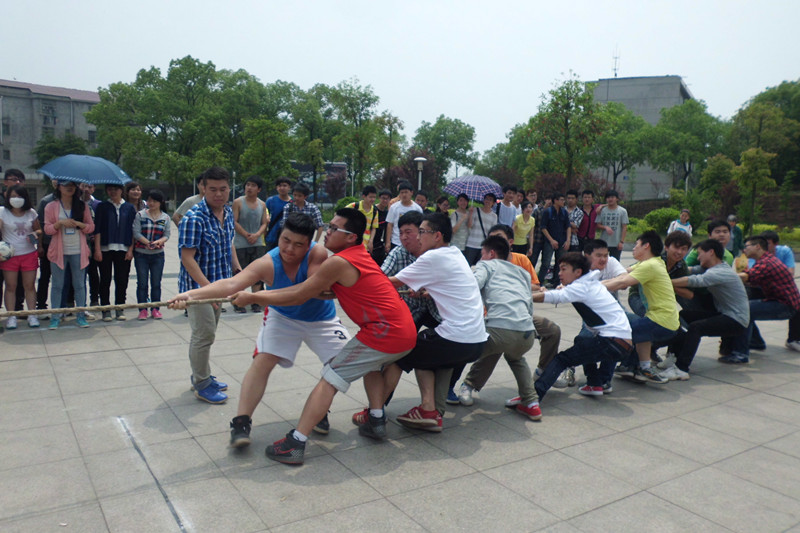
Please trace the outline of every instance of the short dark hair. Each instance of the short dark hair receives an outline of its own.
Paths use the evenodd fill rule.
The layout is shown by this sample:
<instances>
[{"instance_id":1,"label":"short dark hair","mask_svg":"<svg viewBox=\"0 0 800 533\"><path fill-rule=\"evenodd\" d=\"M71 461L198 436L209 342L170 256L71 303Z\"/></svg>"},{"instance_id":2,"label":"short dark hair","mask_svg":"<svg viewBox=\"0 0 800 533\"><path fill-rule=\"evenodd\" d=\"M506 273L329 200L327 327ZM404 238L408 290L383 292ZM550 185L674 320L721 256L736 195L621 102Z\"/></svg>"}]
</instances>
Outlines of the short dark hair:
<instances>
[{"instance_id":1,"label":"short dark hair","mask_svg":"<svg viewBox=\"0 0 800 533\"><path fill-rule=\"evenodd\" d=\"M126 202L130 191L135 188L137 188L137 187L141 189L141 184L135 181L128 181L124 186L124 193L123 193L126 200Z\"/></svg>"},{"instance_id":2,"label":"short dark hair","mask_svg":"<svg viewBox=\"0 0 800 533\"><path fill-rule=\"evenodd\" d=\"M16 193L20 197L24 199L24 203L21 209L27 211L33 208L29 193L25 187L21 184L17 184L8 188L5 194L6 198L10 198L12 193ZM80 220L82 220L82 215Z\"/></svg>"},{"instance_id":3,"label":"short dark hair","mask_svg":"<svg viewBox=\"0 0 800 533\"><path fill-rule=\"evenodd\" d=\"M533 205L530 201L526 200L525 200L521 202L520 206L521 210L523 210L528 206L533 206Z\"/></svg>"},{"instance_id":4,"label":"short dark hair","mask_svg":"<svg viewBox=\"0 0 800 533\"><path fill-rule=\"evenodd\" d=\"M256 175L252 175L245 180L245 185L248 183L252 183L256 185L257 186L259 190L263 189L264 184L263 180L260 176Z\"/></svg>"},{"instance_id":5,"label":"short dark hair","mask_svg":"<svg viewBox=\"0 0 800 533\"><path fill-rule=\"evenodd\" d=\"M721 219L714 219L708 223L707 232L710 236L714 229L724 226L730 231L730 225L725 221Z\"/></svg>"},{"instance_id":6,"label":"short dark hair","mask_svg":"<svg viewBox=\"0 0 800 533\"><path fill-rule=\"evenodd\" d=\"M551 201L555 202L557 200L565 196L564 195L563 193L555 192L557 193L553 193L550 197Z\"/></svg>"},{"instance_id":7,"label":"short dark hair","mask_svg":"<svg viewBox=\"0 0 800 533\"><path fill-rule=\"evenodd\" d=\"M589 189L585 189L584 191L583 189L582 195L586 195L588 194L594 197L594 193L593 191Z\"/></svg>"},{"instance_id":8,"label":"short dark hair","mask_svg":"<svg viewBox=\"0 0 800 533\"><path fill-rule=\"evenodd\" d=\"M286 218L281 232L288 230L294 233L307 237L310 243L313 239L316 229L314 221L311 216L305 213L295 211L290 213Z\"/></svg>"},{"instance_id":9,"label":"short dark hair","mask_svg":"<svg viewBox=\"0 0 800 533\"><path fill-rule=\"evenodd\" d=\"M397 187L398 191L407 190L414 192L413 191L413 187L410 182L406 181L403 181L399 182Z\"/></svg>"},{"instance_id":10,"label":"short dark hair","mask_svg":"<svg viewBox=\"0 0 800 533\"><path fill-rule=\"evenodd\" d=\"M425 200L429 199L429 197L428 193L422 190L418 190L416 193L416 197L417 196L421 195L427 199Z\"/></svg>"},{"instance_id":11,"label":"short dark hair","mask_svg":"<svg viewBox=\"0 0 800 533\"><path fill-rule=\"evenodd\" d=\"M276 180L275 185L276 187L281 184L287 184L291 186L292 185L292 181L287 177L278 177Z\"/></svg>"},{"instance_id":12,"label":"short dark hair","mask_svg":"<svg viewBox=\"0 0 800 533\"><path fill-rule=\"evenodd\" d=\"M294 194L299 193L307 197L311 194L311 190L307 184L300 182L296 182L292 188L292 191Z\"/></svg>"},{"instance_id":13,"label":"short dark hair","mask_svg":"<svg viewBox=\"0 0 800 533\"><path fill-rule=\"evenodd\" d=\"M386 189L382 189L379 193L378 195L379 197L384 196L389 196L391 199L392 194L390 190Z\"/></svg>"},{"instance_id":14,"label":"short dark hair","mask_svg":"<svg viewBox=\"0 0 800 533\"><path fill-rule=\"evenodd\" d=\"M449 217L441 213L435 213L428 212L423 215L422 221L427 221L432 230L440 232L442 235L443 242L450 244L452 236L452 226Z\"/></svg>"},{"instance_id":15,"label":"short dark hair","mask_svg":"<svg viewBox=\"0 0 800 533\"><path fill-rule=\"evenodd\" d=\"M346 219L346 221L344 229L351 232L356 235L356 244L361 244L363 240L363 234L366 229L367 221L366 216L357 209L351 208L340 208L335 213L336 215Z\"/></svg>"},{"instance_id":16,"label":"short dark hair","mask_svg":"<svg viewBox=\"0 0 800 533\"><path fill-rule=\"evenodd\" d=\"M497 196L493 193L491 192L489 192L484 195L483 200L487 199L486 198L491 196L495 201L497 200Z\"/></svg>"},{"instance_id":17,"label":"short dark hair","mask_svg":"<svg viewBox=\"0 0 800 533\"><path fill-rule=\"evenodd\" d=\"M456 200L463 198L467 200L468 204L470 201L470 199L468 195L464 193L460 193L457 197Z\"/></svg>"},{"instance_id":18,"label":"short dark hair","mask_svg":"<svg viewBox=\"0 0 800 533\"><path fill-rule=\"evenodd\" d=\"M413 210L405 213L399 217L397 225L398 228L402 228L403 226L411 224L419 228L422 221L423 217L422 213Z\"/></svg>"},{"instance_id":19,"label":"short dark hair","mask_svg":"<svg viewBox=\"0 0 800 533\"><path fill-rule=\"evenodd\" d=\"M120 184L116 183L112 183L110 184L106 184L105 186L106 192L109 188L113 189L117 189L124 190L124 186Z\"/></svg>"},{"instance_id":20,"label":"short dark hair","mask_svg":"<svg viewBox=\"0 0 800 533\"><path fill-rule=\"evenodd\" d=\"M538 193L537 190L533 189L529 189L526 191L526 195L529 194L535 193L538 197Z\"/></svg>"},{"instance_id":21,"label":"short dark hair","mask_svg":"<svg viewBox=\"0 0 800 533\"><path fill-rule=\"evenodd\" d=\"M660 256L663 251L663 242L661 238L655 230L648 230L639 235L640 236L636 239L642 243L642 245L647 244L650 246L650 252L655 256Z\"/></svg>"},{"instance_id":22,"label":"short dark hair","mask_svg":"<svg viewBox=\"0 0 800 533\"><path fill-rule=\"evenodd\" d=\"M608 245L606 241L601 239L591 239L584 244L583 253L587 255L591 255L595 251L599 249L608 249Z\"/></svg>"},{"instance_id":23,"label":"short dark hair","mask_svg":"<svg viewBox=\"0 0 800 533\"><path fill-rule=\"evenodd\" d=\"M362 190L361 194L362 196L366 196L373 193L377 195L377 190L375 186L373 185L366 185Z\"/></svg>"},{"instance_id":24,"label":"short dark hair","mask_svg":"<svg viewBox=\"0 0 800 533\"><path fill-rule=\"evenodd\" d=\"M605 198L614 197L619 198L619 195L617 191L612 189L605 192Z\"/></svg>"},{"instance_id":25,"label":"short dark hair","mask_svg":"<svg viewBox=\"0 0 800 533\"><path fill-rule=\"evenodd\" d=\"M507 184L502 187L502 191L504 194L509 191L513 191L514 193L518 193L518 188L515 186L511 184Z\"/></svg>"},{"instance_id":26,"label":"short dark hair","mask_svg":"<svg viewBox=\"0 0 800 533\"><path fill-rule=\"evenodd\" d=\"M713 250L717 258L721 260L724 258L724 253L725 249L720 242L714 239L707 239L701 242L696 246L700 250L706 251Z\"/></svg>"},{"instance_id":27,"label":"short dark hair","mask_svg":"<svg viewBox=\"0 0 800 533\"><path fill-rule=\"evenodd\" d=\"M514 236L512 228L505 224L496 224L490 228L486 235L489 235L497 231L502 231L509 239L513 239Z\"/></svg>"},{"instance_id":28,"label":"short dark hair","mask_svg":"<svg viewBox=\"0 0 800 533\"><path fill-rule=\"evenodd\" d=\"M578 195L578 191L574 189L567 190L566 195L566 196L570 196L571 195L576 197L576 199Z\"/></svg>"},{"instance_id":29,"label":"short dark hair","mask_svg":"<svg viewBox=\"0 0 800 533\"><path fill-rule=\"evenodd\" d=\"M496 235L492 236L491 235L482 241L481 248L485 249L489 251L494 251L499 259L507 260L510 252L510 246L508 242L505 238Z\"/></svg>"},{"instance_id":30,"label":"short dark hair","mask_svg":"<svg viewBox=\"0 0 800 533\"><path fill-rule=\"evenodd\" d=\"M579 252L568 252L563 255L559 261L559 265L565 263L571 266L574 270L579 268L582 272L581 276L585 275L590 272L591 264L587 257Z\"/></svg>"},{"instance_id":31,"label":"short dark hair","mask_svg":"<svg viewBox=\"0 0 800 533\"><path fill-rule=\"evenodd\" d=\"M677 247L684 247L691 248L693 243L691 237L685 232L681 230L677 230L672 232L667 235L664 241L664 246L665 248L673 245Z\"/></svg>"},{"instance_id":32,"label":"short dark hair","mask_svg":"<svg viewBox=\"0 0 800 533\"><path fill-rule=\"evenodd\" d=\"M781 241L777 232L770 230L765 230L759 235L767 241L771 242L776 245Z\"/></svg>"},{"instance_id":33,"label":"short dark hair","mask_svg":"<svg viewBox=\"0 0 800 533\"><path fill-rule=\"evenodd\" d=\"M744 243L750 243L758 245L763 251L768 251L768 243L766 239L763 234L752 236L746 239Z\"/></svg>"},{"instance_id":34,"label":"short dark hair","mask_svg":"<svg viewBox=\"0 0 800 533\"><path fill-rule=\"evenodd\" d=\"M25 179L25 174L20 170L15 168L11 168L11 169L6 170L4 174L4 179L6 179L12 176L13 176L24 182L26 178Z\"/></svg>"},{"instance_id":35,"label":"short dark hair","mask_svg":"<svg viewBox=\"0 0 800 533\"><path fill-rule=\"evenodd\" d=\"M148 193L146 198L154 200L160 203L160 210L164 210L165 206L165 196L160 190L156 189L151 189Z\"/></svg>"},{"instance_id":36,"label":"short dark hair","mask_svg":"<svg viewBox=\"0 0 800 533\"><path fill-rule=\"evenodd\" d=\"M209 180L218 181L223 181L230 182L230 176L227 170L221 167L217 166L212 166L202 173L203 185L205 186Z\"/></svg>"}]
</instances>

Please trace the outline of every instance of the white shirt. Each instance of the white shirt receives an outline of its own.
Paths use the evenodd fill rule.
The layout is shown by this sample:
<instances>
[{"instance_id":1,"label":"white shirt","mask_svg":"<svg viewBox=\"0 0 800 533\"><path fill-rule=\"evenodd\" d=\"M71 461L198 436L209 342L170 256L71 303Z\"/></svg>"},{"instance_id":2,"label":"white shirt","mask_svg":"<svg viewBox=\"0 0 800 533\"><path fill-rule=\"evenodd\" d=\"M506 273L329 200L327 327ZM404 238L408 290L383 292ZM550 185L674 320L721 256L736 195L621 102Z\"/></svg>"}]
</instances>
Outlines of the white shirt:
<instances>
[{"instance_id":1,"label":"white shirt","mask_svg":"<svg viewBox=\"0 0 800 533\"><path fill-rule=\"evenodd\" d=\"M2 239L13 247L15 256L22 256L36 251L36 247L31 242L27 236L33 232L33 222L37 220L38 216L35 210L31 209L24 213L19 217L14 215L10 207L0 207L0 218L3 222Z\"/></svg>"},{"instance_id":2,"label":"white shirt","mask_svg":"<svg viewBox=\"0 0 800 533\"><path fill-rule=\"evenodd\" d=\"M401 244L400 239L398 222L400 217L407 212L412 211L423 213L422 208L415 202L411 202L411 206L405 206L399 201L390 206L387 215L386 222L393 224L391 239L391 243L397 245Z\"/></svg>"},{"instance_id":3,"label":"white shirt","mask_svg":"<svg viewBox=\"0 0 800 533\"><path fill-rule=\"evenodd\" d=\"M483 316L483 305L477 282L463 254L455 247L448 246L429 250L422 254L416 261L399 272L395 276L412 289L417 291L424 287L434 300L442 318L442 323L434 329L444 339L461 343L478 343L486 341L487 337Z\"/></svg>"},{"instance_id":4,"label":"white shirt","mask_svg":"<svg viewBox=\"0 0 800 533\"><path fill-rule=\"evenodd\" d=\"M603 281L611 279L616 277L622 274L626 274L627 271L615 257L609 256L607 264L605 268L599 271L601 275L600 276L600 280Z\"/></svg>"},{"instance_id":5,"label":"white shirt","mask_svg":"<svg viewBox=\"0 0 800 533\"><path fill-rule=\"evenodd\" d=\"M497 205L499 206L497 216L499 224L504 224L512 227L517 215L521 214L521 207L514 206L513 203L507 207L502 201Z\"/></svg>"}]
</instances>

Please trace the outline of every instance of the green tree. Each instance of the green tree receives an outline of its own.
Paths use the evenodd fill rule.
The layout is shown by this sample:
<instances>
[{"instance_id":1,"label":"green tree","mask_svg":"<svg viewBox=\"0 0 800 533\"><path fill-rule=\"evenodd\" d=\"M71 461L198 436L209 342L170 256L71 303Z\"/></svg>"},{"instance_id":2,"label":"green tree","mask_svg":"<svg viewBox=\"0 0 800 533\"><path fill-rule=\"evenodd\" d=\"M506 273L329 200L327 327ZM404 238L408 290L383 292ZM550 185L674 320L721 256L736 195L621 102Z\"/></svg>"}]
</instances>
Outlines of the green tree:
<instances>
[{"instance_id":1,"label":"green tree","mask_svg":"<svg viewBox=\"0 0 800 533\"><path fill-rule=\"evenodd\" d=\"M384 111L374 119L378 129L378 133L375 148L375 157L378 164L382 170L382 174L388 174L391 168L399 163L401 152L401 145L404 141L404 136L402 132L404 125L403 121L393 115L388 111Z\"/></svg>"},{"instance_id":2,"label":"green tree","mask_svg":"<svg viewBox=\"0 0 800 533\"><path fill-rule=\"evenodd\" d=\"M436 164L435 169L438 189L445 184L447 173L453 163L465 167L471 168L475 163L477 158L473 151L475 140L475 128L459 119L455 119L440 115L433 124L423 120L417 130L413 142L414 146L421 150L427 151L435 157Z\"/></svg>"},{"instance_id":3,"label":"green tree","mask_svg":"<svg viewBox=\"0 0 800 533\"><path fill-rule=\"evenodd\" d=\"M288 127L283 121L265 118L256 118L245 121L245 132L246 148L240 159L242 171L248 174L257 174L263 177L267 183L271 183L280 176L296 176L296 171L290 166L291 140L288 134Z\"/></svg>"},{"instance_id":4,"label":"green tree","mask_svg":"<svg viewBox=\"0 0 800 533\"><path fill-rule=\"evenodd\" d=\"M370 85L361 86L357 78L339 82L335 88L331 89L328 96L343 127L335 139L342 148L344 160L348 165L348 172L359 190L363 187L365 177L369 175L375 163L374 159L373 148L378 129L373 119L375 115L375 109L379 102L379 98Z\"/></svg>"},{"instance_id":5,"label":"green tree","mask_svg":"<svg viewBox=\"0 0 800 533\"><path fill-rule=\"evenodd\" d=\"M749 200L742 213L742 218L745 225L744 232L748 236L753 226L757 214L757 199L763 195L767 190L776 187L776 183L771 177L770 161L777 155L765 151L760 148L751 148L741 153L741 163L735 170L734 175L740 189Z\"/></svg>"},{"instance_id":6,"label":"green tree","mask_svg":"<svg viewBox=\"0 0 800 533\"><path fill-rule=\"evenodd\" d=\"M602 126L602 131L597 134L589 159L590 163L596 168L605 168L612 182L612 188L616 189L618 177L646 160L648 153L646 138L648 132L651 127L643 118L635 114L622 104L617 102L609 102L600 106L598 112Z\"/></svg>"},{"instance_id":7,"label":"green tree","mask_svg":"<svg viewBox=\"0 0 800 533\"><path fill-rule=\"evenodd\" d=\"M79 137L71 133L67 133L61 138L50 135L46 135L40 138L31 152L35 159L35 167L39 168L55 158L65 155L74 154L82 155L87 153L86 141Z\"/></svg>"},{"instance_id":8,"label":"green tree","mask_svg":"<svg viewBox=\"0 0 800 533\"><path fill-rule=\"evenodd\" d=\"M785 118L800 123L800 80L785 81L777 86L768 88L751 99L753 104L767 104L777 107L783 114ZM784 148L777 152L777 156L771 164L773 171L773 175L779 182L789 171L800 169L800 141L795 137L794 141Z\"/></svg>"},{"instance_id":9,"label":"green tree","mask_svg":"<svg viewBox=\"0 0 800 533\"><path fill-rule=\"evenodd\" d=\"M510 166L509 149L508 143L499 143L490 149L484 152L473 168L473 172L478 175L488 176L500 184L510 184L518 186L523 186L522 173Z\"/></svg>"},{"instance_id":10,"label":"green tree","mask_svg":"<svg viewBox=\"0 0 800 533\"><path fill-rule=\"evenodd\" d=\"M590 153L602 128L601 117L597 114L598 107L593 98L593 86L582 82L572 73L570 78L550 90L547 95L543 95L538 113L528 122L536 145L528 154L527 162L530 169L526 169L526 180L530 181L536 173L559 173L565 175L567 187L575 186L578 176L584 174Z\"/></svg>"}]
</instances>

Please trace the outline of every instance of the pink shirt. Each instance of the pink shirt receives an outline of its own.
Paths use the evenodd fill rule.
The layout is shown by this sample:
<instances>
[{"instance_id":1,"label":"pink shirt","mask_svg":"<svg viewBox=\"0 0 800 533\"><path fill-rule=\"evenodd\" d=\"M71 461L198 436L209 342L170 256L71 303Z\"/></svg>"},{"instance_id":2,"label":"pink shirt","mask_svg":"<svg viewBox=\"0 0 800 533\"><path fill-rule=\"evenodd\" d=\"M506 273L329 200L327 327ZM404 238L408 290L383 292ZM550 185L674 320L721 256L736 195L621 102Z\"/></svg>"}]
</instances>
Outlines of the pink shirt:
<instances>
[{"instance_id":1,"label":"pink shirt","mask_svg":"<svg viewBox=\"0 0 800 533\"><path fill-rule=\"evenodd\" d=\"M47 204L44 211L44 229L45 233L52 236L47 255L48 260L57 265L63 270L64 269L63 250L63 228L57 230L53 227L59 219L60 202L57 199ZM94 232L94 224L88 204L84 203L85 208L84 211L83 222L87 225L80 232L85 235L90 234ZM81 269L86 268L89 263L89 249L85 238L81 238L80 243Z\"/></svg>"}]
</instances>

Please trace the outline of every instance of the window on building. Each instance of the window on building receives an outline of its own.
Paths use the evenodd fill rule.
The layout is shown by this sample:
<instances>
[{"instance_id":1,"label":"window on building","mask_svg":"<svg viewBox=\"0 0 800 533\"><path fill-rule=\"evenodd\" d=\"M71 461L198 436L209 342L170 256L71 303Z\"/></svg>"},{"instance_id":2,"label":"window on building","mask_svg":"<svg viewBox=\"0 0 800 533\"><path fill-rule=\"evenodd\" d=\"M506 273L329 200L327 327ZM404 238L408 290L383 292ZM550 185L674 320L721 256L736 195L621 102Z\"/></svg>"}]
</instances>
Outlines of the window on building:
<instances>
[{"instance_id":1,"label":"window on building","mask_svg":"<svg viewBox=\"0 0 800 533\"><path fill-rule=\"evenodd\" d=\"M3 150L3 159L7 161L11 159L10 152L10 150Z\"/></svg>"},{"instance_id":2,"label":"window on building","mask_svg":"<svg viewBox=\"0 0 800 533\"><path fill-rule=\"evenodd\" d=\"M10 135L10 124L8 123L3 123L2 126L2 131L3 135Z\"/></svg>"},{"instance_id":3,"label":"window on building","mask_svg":"<svg viewBox=\"0 0 800 533\"><path fill-rule=\"evenodd\" d=\"M97 141L97 134L96 130L89 130L88 133L88 142L91 143L96 143Z\"/></svg>"},{"instance_id":4,"label":"window on building","mask_svg":"<svg viewBox=\"0 0 800 533\"><path fill-rule=\"evenodd\" d=\"M52 102L43 102L42 105L42 114L44 115L55 116L55 104Z\"/></svg>"},{"instance_id":5,"label":"window on building","mask_svg":"<svg viewBox=\"0 0 800 533\"><path fill-rule=\"evenodd\" d=\"M45 115L41 118L43 119L42 121L43 125L49 125L53 124L53 122L52 117L48 115Z\"/></svg>"}]
</instances>

